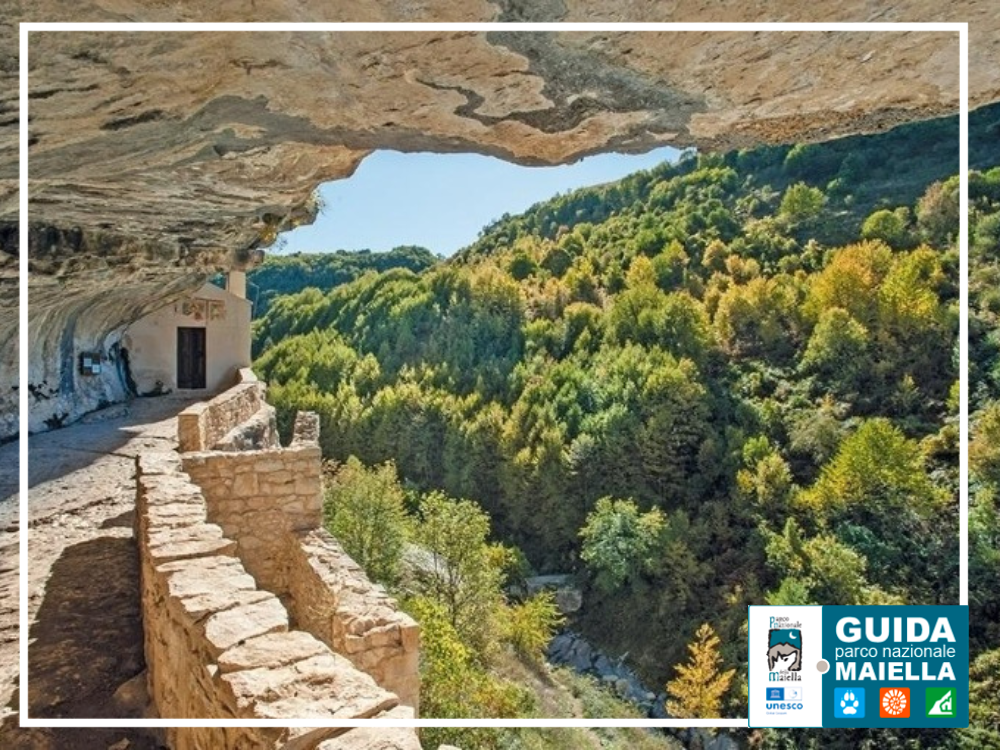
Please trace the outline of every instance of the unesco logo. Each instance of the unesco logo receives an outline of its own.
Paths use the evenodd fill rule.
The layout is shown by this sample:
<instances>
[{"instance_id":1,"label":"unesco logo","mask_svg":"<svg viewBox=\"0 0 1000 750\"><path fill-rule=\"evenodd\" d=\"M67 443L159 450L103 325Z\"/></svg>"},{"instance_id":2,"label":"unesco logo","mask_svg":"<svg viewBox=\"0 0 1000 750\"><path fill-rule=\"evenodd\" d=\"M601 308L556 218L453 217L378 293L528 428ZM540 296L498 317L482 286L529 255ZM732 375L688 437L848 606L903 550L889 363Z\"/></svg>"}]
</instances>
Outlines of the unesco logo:
<instances>
[{"instance_id":1,"label":"unesco logo","mask_svg":"<svg viewBox=\"0 0 1000 750\"><path fill-rule=\"evenodd\" d=\"M769 710L800 710L804 708L803 699L803 689L800 687L769 687L767 690L767 699L766 708Z\"/></svg>"}]
</instances>

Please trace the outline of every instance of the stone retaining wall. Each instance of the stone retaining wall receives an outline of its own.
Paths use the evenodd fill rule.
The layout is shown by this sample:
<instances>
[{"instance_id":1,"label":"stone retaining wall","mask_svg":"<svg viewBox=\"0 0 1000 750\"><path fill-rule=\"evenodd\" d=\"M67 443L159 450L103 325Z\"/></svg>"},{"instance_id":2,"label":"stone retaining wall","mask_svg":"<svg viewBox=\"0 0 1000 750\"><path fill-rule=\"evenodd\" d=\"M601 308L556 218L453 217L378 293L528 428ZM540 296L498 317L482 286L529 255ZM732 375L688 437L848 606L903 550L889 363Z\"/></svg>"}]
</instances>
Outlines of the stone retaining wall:
<instances>
[{"instance_id":1,"label":"stone retaining wall","mask_svg":"<svg viewBox=\"0 0 1000 750\"><path fill-rule=\"evenodd\" d=\"M419 627L415 621L397 608L395 603L381 587L373 586L362 569L323 528L297 533L289 559L290 609L299 627L311 633L349 660L359 669L371 675L380 686L397 694L402 704L419 710Z\"/></svg>"},{"instance_id":2,"label":"stone retaining wall","mask_svg":"<svg viewBox=\"0 0 1000 750\"><path fill-rule=\"evenodd\" d=\"M323 503L318 425L315 415L299 414L290 447L236 452L205 451L182 454L182 467L205 496L208 522L218 524L225 536L238 542L237 555L259 584L282 599L297 627L311 633L372 677L380 686L397 694L402 704L417 709L419 697L418 655L419 629L415 621L399 609L382 587L374 585L322 525Z\"/></svg>"},{"instance_id":3,"label":"stone retaining wall","mask_svg":"<svg viewBox=\"0 0 1000 750\"><path fill-rule=\"evenodd\" d=\"M184 452L214 449L232 431L255 417L264 405L265 384L259 380L248 367L238 370L237 384L209 401L196 403L178 414L178 431L179 451ZM272 433L269 437L276 444L276 434Z\"/></svg>"},{"instance_id":4,"label":"stone retaining wall","mask_svg":"<svg viewBox=\"0 0 1000 750\"><path fill-rule=\"evenodd\" d=\"M272 447L278 447L279 441L275 408L263 402L260 409L249 419L231 430L213 446L213 450L234 451L261 449Z\"/></svg>"},{"instance_id":5,"label":"stone retaining wall","mask_svg":"<svg viewBox=\"0 0 1000 750\"><path fill-rule=\"evenodd\" d=\"M173 454L147 454L137 459L136 531L140 554L142 607L149 690L160 716L167 718L315 718L330 719L413 716L412 710L398 705L400 699L313 635L290 629L288 612L274 593L260 588L236 555L237 543L226 537L221 527L208 521L205 499L198 486L183 473L180 457ZM174 750L215 750L219 748L274 750L278 748L353 747L349 732L333 729L306 730L241 728L168 728L167 741ZM389 747L419 748L415 733Z\"/></svg>"},{"instance_id":6,"label":"stone retaining wall","mask_svg":"<svg viewBox=\"0 0 1000 750\"><path fill-rule=\"evenodd\" d=\"M201 489L207 502L209 520L219 525L226 535L239 542L239 556L249 571L263 587L280 595L287 594L290 587L288 576L291 541L287 533L314 529L322 525L321 453L318 445L298 444L291 447L237 452L197 452L182 454L183 469Z\"/></svg>"},{"instance_id":7,"label":"stone retaining wall","mask_svg":"<svg viewBox=\"0 0 1000 750\"><path fill-rule=\"evenodd\" d=\"M374 585L322 525L323 505L318 416L307 412L297 415L292 443L283 449L277 442L273 409L263 401L264 386L247 370L241 372L241 383L207 403L197 405L180 414L178 429L182 453L143 454L137 461L136 535L140 554L142 608L149 693L160 716L167 718L413 718L417 710L419 628L379 586ZM173 750L277 750L350 749L371 747L376 730L183 728L167 730L167 741ZM420 750L413 730L393 730L377 744L385 750Z\"/></svg>"}]
</instances>

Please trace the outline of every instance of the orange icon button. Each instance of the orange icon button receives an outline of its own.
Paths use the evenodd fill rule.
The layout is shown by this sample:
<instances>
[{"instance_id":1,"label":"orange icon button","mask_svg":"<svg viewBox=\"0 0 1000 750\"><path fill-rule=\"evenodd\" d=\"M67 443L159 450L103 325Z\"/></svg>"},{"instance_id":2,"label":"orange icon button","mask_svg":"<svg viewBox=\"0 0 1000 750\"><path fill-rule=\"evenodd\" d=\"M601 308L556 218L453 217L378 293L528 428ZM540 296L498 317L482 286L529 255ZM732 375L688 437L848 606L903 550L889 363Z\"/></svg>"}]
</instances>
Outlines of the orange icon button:
<instances>
[{"instance_id":1,"label":"orange icon button","mask_svg":"<svg viewBox=\"0 0 1000 750\"><path fill-rule=\"evenodd\" d=\"M910 718L910 692L909 688L880 688L879 703L879 714L881 718Z\"/></svg>"}]
</instances>

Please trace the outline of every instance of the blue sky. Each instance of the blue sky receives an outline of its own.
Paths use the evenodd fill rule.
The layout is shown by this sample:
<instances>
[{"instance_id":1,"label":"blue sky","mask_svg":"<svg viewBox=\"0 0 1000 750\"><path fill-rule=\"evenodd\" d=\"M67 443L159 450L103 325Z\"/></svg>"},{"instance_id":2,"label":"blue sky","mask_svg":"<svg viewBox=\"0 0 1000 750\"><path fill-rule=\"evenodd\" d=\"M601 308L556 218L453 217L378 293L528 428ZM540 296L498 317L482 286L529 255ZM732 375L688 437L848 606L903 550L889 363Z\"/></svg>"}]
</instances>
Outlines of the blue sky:
<instances>
[{"instance_id":1,"label":"blue sky","mask_svg":"<svg viewBox=\"0 0 1000 750\"><path fill-rule=\"evenodd\" d=\"M611 181L668 160L674 161L680 152L667 146L642 155L601 154L583 159L574 164L554 167L522 167L491 157L472 154L405 153L379 150L365 159L351 178L328 183L319 187L325 208L314 224L282 234L283 246L270 251L279 254L365 248L382 252L403 244L421 245L441 255L450 255L474 241L482 227L505 213L519 213L539 201L574 188Z\"/></svg>"}]
</instances>

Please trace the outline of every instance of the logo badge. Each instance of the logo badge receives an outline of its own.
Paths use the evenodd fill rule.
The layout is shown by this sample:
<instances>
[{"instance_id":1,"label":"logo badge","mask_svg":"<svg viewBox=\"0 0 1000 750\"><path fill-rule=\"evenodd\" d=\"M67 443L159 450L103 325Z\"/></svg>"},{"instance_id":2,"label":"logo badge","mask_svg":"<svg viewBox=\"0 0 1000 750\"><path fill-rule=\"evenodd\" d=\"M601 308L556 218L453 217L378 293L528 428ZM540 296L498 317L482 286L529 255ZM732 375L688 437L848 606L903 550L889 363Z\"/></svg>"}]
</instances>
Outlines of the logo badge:
<instances>
[{"instance_id":1,"label":"logo badge","mask_svg":"<svg viewBox=\"0 0 1000 750\"><path fill-rule=\"evenodd\" d=\"M801 702L803 699L803 688L800 686L792 686L784 688L786 700L793 701L797 701Z\"/></svg>"},{"instance_id":2,"label":"logo badge","mask_svg":"<svg viewBox=\"0 0 1000 750\"><path fill-rule=\"evenodd\" d=\"M957 716L956 695L956 688L938 688L927 688L925 702L925 712L927 717L952 718Z\"/></svg>"},{"instance_id":3,"label":"logo badge","mask_svg":"<svg viewBox=\"0 0 1000 750\"><path fill-rule=\"evenodd\" d=\"M840 719L856 719L865 717L865 688L849 687L848 688L834 688L834 717Z\"/></svg>"},{"instance_id":4,"label":"logo badge","mask_svg":"<svg viewBox=\"0 0 1000 750\"><path fill-rule=\"evenodd\" d=\"M782 701L786 698L784 697L785 689L783 688L769 687L767 690L767 701Z\"/></svg>"},{"instance_id":5,"label":"logo badge","mask_svg":"<svg viewBox=\"0 0 1000 750\"><path fill-rule=\"evenodd\" d=\"M801 654L802 645L800 629L773 629L769 630L768 664L770 672L800 672L802 663Z\"/></svg>"},{"instance_id":6,"label":"logo badge","mask_svg":"<svg viewBox=\"0 0 1000 750\"><path fill-rule=\"evenodd\" d=\"M909 688L880 688L880 711L879 716L882 718L910 718L910 692Z\"/></svg>"}]
</instances>

